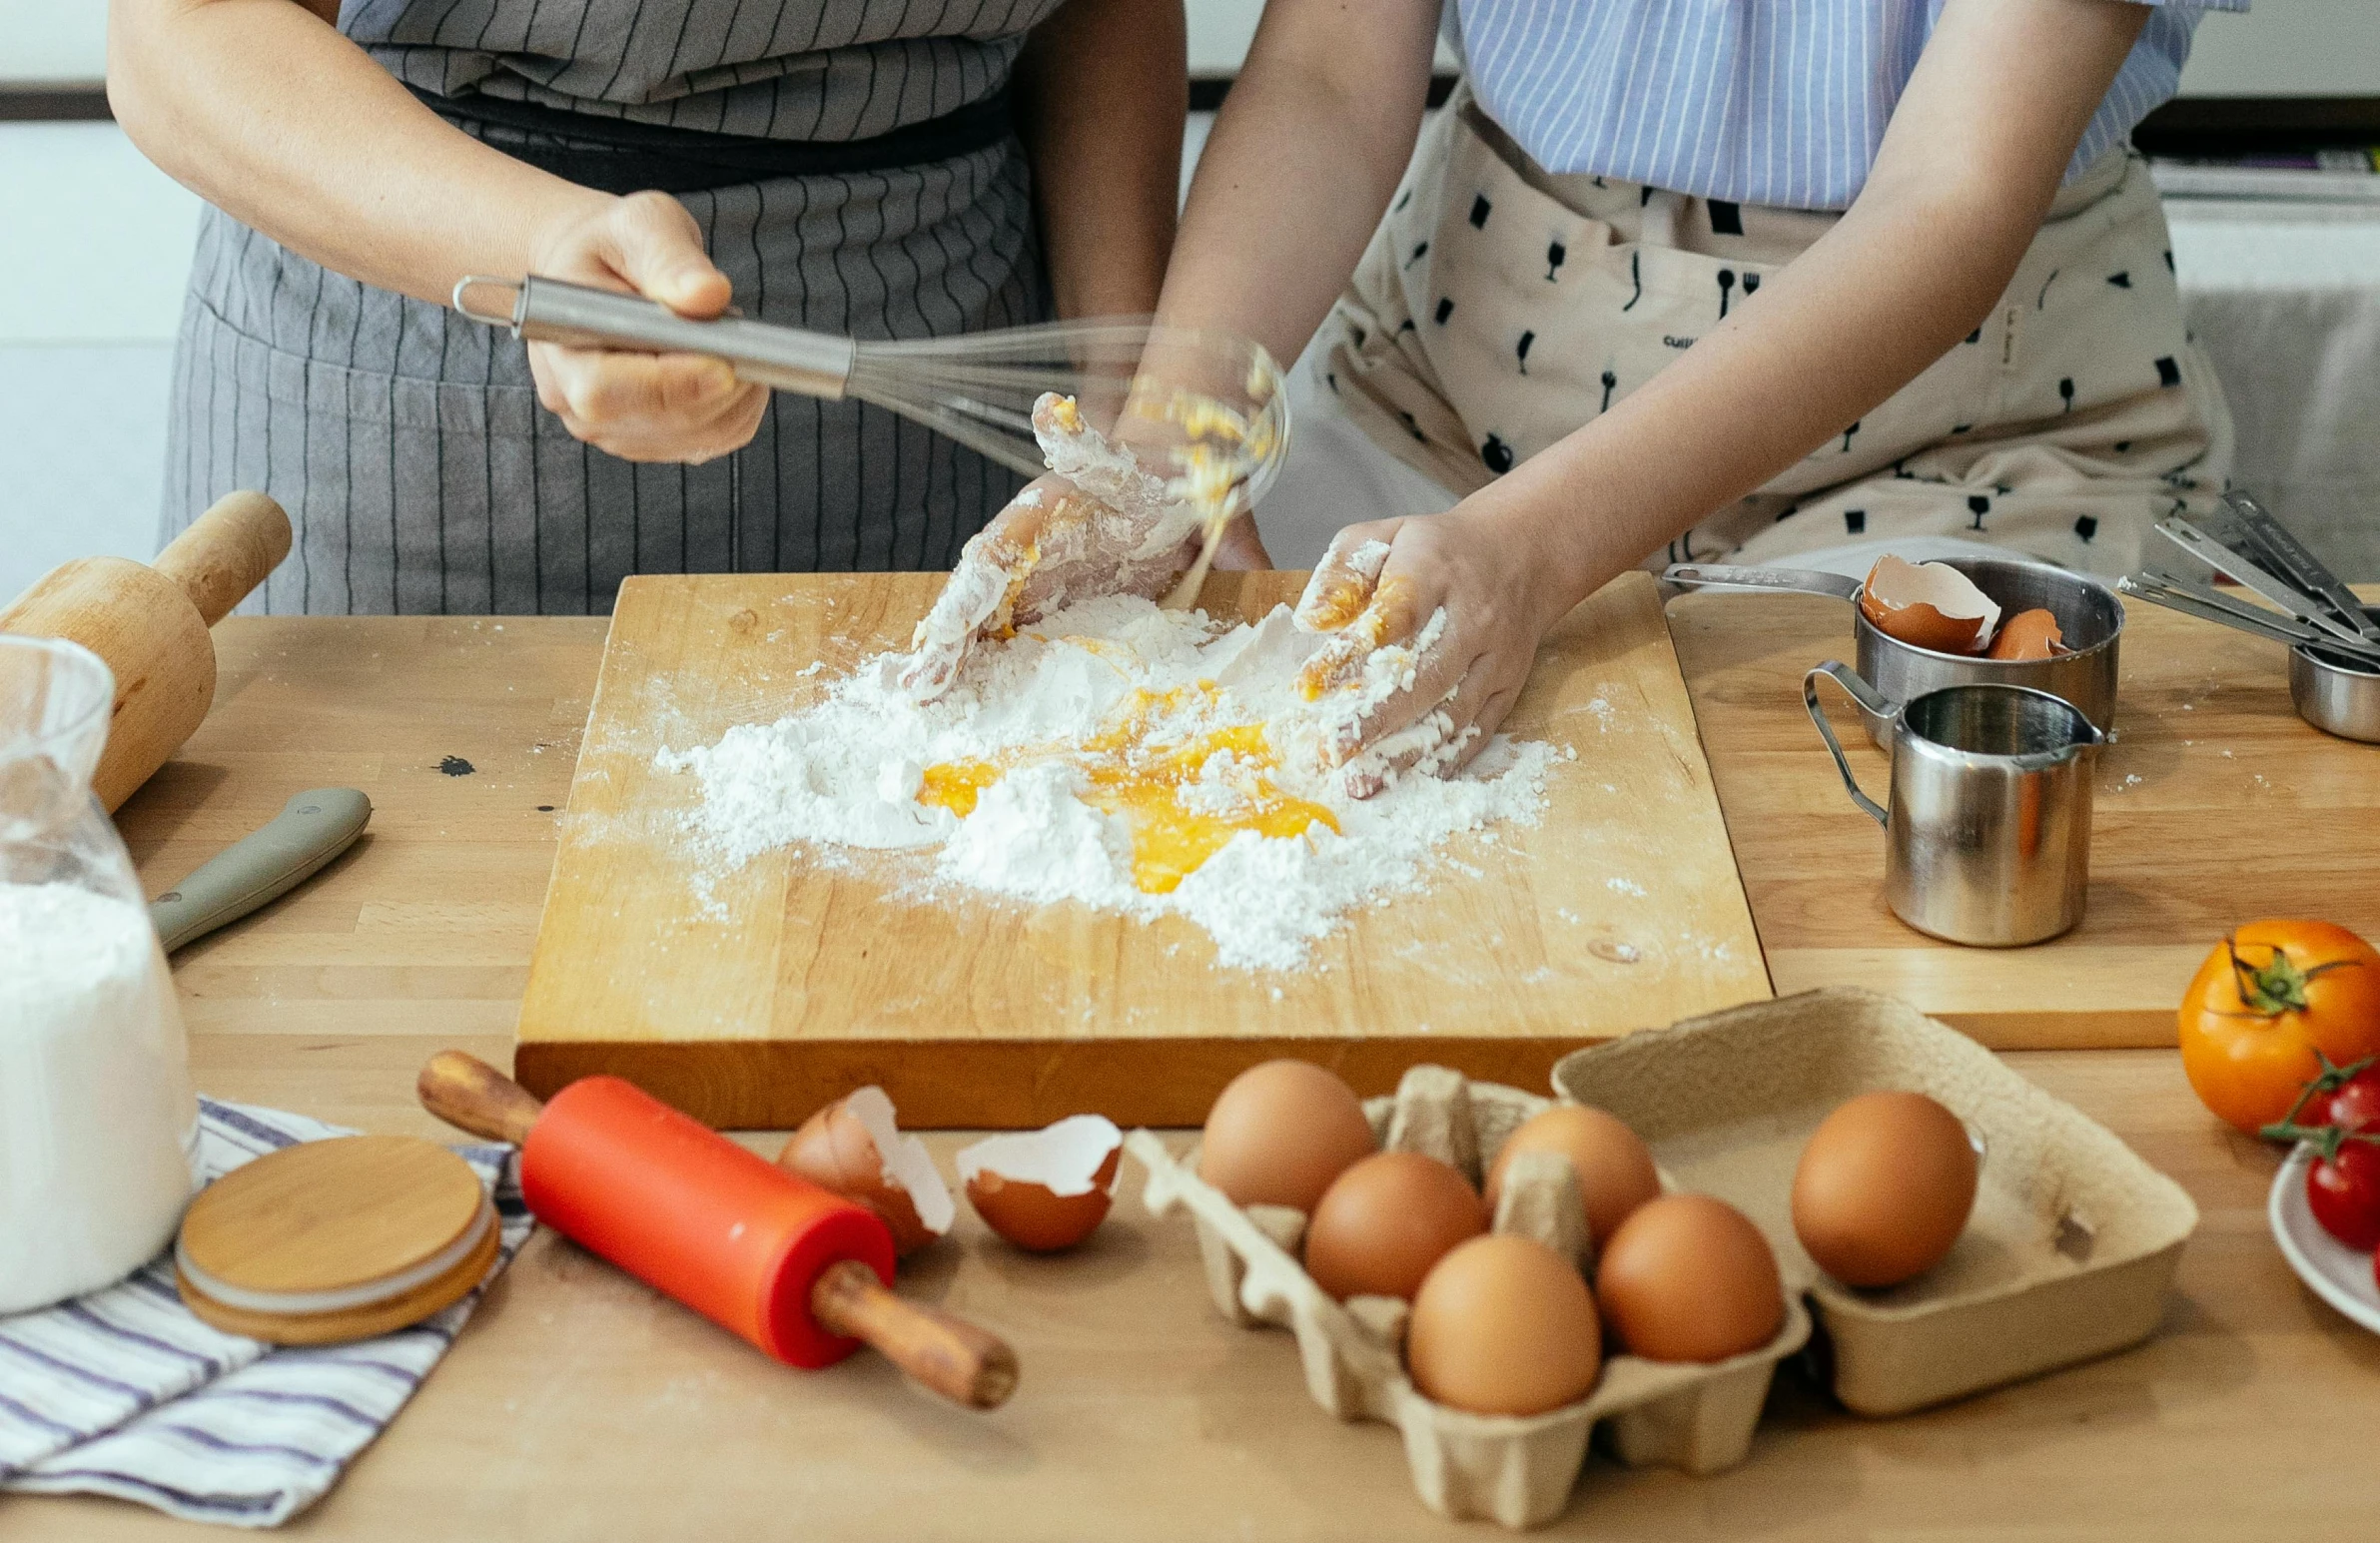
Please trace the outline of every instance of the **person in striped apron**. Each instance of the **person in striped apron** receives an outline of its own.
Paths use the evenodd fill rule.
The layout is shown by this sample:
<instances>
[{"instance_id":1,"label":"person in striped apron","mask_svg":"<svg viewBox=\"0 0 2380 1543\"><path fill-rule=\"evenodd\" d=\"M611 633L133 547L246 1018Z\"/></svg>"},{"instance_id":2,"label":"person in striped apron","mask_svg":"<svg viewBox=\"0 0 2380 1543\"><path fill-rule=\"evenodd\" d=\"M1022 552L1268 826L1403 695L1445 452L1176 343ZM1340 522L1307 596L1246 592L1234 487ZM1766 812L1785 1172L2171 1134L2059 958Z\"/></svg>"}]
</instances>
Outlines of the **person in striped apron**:
<instances>
[{"instance_id":1,"label":"person in striped apron","mask_svg":"<svg viewBox=\"0 0 2380 1543\"><path fill-rule=\"evenodd\" d=\"M176 357L163 532L168 538L228 489L264 488L296 517L298 546L252 607L278 612L604 613L628 573L942 568L1020 485L1009 469L874 406L771 395L712 361L523 345L451 314L444 302L460 276L538 273L645 294L693 317L724 311L857 338L930 338L1067 317L1151 311L1173 233L1187 84L1180 0L117 0L111 26L110 94L120 121L143 152L207 200Z\"/></svg>"},{"instance_id":2,"label":"person in striped apron","mask_svg":"<svg viewBox=\"0 0 2380 1543\"><path fill-rule=\"evenodd\" d=\"M1355 26L1331 0L1272 0L1192 184L1160 312L1165 321L1242 332L1286 359L1307 347L1315 392L1441 496L1428 513L1364 521L1339 530L1307 591L1304 620L1344 626L1349 648L1408 642L1442 608L1443 634L1346 754L1396 739L1403 761L1464 759L1486 741L1519 691L1545 629L1621 570L1679 560L1780 561L1852 541L1994 543L2106 576L2130 569L2155 518L2208 505L2226 485L2230 421L2207 362L2185 333L2162 213L2129 131L2174 91L2202 5L2118 0L1445 0L1442 23L1468 74L1414 149L1441 21L1441 0L1376 0ZM967 562L990 561L1010 523L1047 519L1046 505L1002 515Z\"/></svg>"}]
</instances>

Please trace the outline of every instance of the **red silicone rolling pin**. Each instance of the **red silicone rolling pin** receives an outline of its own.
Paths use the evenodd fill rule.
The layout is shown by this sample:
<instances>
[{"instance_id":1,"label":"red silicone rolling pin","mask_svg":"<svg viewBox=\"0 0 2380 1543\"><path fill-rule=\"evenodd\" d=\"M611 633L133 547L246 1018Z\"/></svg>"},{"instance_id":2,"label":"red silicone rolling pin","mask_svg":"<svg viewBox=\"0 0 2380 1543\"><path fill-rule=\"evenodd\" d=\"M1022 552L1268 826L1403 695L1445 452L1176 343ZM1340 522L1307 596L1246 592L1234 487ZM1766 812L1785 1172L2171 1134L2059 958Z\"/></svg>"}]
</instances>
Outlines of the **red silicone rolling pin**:
<instances>
[{"instance_id":1,"label":"red silicone rolling pin","mask_svg":"<svg viewBox=\"0 0 2380 1543\"><path fill-rule=\"evenodd\" d=\"M422 1106L442 1120L474 1135L519 1144L523 1196L537 1218L790 1365L831 1365L865 1341L922 1384L963 1405L988 1409L1003 1403L1018 1381L1017 1357L1005 1343L981 1328L891 1293L895 1255L889 1230L873 1212L778 1167L617 1078L597 1076L575 1081L543 1104L489 1066L460 1052L443 1052L426 1064L416 1086Z\"/></svg>"}]
</instances>

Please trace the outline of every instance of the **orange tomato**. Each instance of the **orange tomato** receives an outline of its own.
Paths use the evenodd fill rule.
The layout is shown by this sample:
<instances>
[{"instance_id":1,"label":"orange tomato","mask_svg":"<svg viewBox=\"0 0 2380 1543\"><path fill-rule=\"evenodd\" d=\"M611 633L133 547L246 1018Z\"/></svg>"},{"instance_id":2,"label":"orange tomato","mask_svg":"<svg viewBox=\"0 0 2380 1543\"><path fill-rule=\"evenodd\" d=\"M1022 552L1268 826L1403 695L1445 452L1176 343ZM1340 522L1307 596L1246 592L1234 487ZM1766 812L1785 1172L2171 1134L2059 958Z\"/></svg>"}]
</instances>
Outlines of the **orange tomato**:
<instances>
[{"instance_id":1,"label":"orange tomato","mask_svg":"<svg viewBox=\"0 0 2380 1543\"><path fill-rule=\"evenodd\" d=\"M2268 920L2240 927L2213 950L2189 984L2179 1011L2179 1045L2184 1069L2193 1090L2210 1111L2249 1135L2286 1117L2302 1090L2321 1071L2321 1057L2339 1065L2380 1053L2380 952L2347 929L2318 921Z\"/></svg>"}]
</instances>

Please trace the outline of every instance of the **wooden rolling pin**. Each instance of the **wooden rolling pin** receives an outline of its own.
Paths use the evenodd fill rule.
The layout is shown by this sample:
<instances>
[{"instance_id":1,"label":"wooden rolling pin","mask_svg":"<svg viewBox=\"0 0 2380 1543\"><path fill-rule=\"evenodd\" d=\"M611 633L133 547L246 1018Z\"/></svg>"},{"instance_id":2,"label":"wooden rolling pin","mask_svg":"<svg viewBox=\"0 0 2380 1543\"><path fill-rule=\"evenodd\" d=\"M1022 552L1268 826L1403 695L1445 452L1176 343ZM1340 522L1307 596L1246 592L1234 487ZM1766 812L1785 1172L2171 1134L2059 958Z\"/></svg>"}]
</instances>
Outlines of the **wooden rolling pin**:
<instances>
[{"instance_id":1,"label":"wooden rolling pin","mask_svg":"<svg viewBox=\"0 0 2380 1543\"><path fill-rule=\"evenodd\" d=\"M220 499L148 565L122 557L98 556L69 560L38 580L0 614L0 631L68 639L94 651L114 673L116 695L109 737L94 778L94 792L111 814L184 744L210 711L217 680L217 662L209 629L264 581L292 548L292 527L283 507L263 493L239 490Z\"/></svg>"}]
</instances>

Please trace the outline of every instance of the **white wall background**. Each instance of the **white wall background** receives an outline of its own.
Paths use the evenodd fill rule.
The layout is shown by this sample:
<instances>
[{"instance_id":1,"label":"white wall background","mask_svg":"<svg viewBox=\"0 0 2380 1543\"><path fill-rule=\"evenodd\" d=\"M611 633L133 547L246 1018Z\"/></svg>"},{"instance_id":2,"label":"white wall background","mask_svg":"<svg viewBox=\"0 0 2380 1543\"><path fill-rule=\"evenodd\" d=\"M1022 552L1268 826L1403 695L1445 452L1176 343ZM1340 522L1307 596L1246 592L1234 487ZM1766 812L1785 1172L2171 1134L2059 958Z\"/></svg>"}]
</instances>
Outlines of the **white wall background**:
<instances>
[{"instance_id":1,"label":"white wall background","mask_svg":"<svg viewBox=\"0 0 2380 1543\"><path fill-rule=\"evenodd\" d=\"M103 76L106 0L0 0L0 80L94 80Z\"/></svg>"},{"instance_id":2,"label":"white wall background","mask_svg":"<svg viewBox=\"0 0 2380 1543\"><path fill-rule=\"evenodd\" d=\"M41 573L73 556L104 552L145 558L152 554L163 480L164 429L172 343L200 202L149 164L111 123L0 124L0 605Z\"/></svg>"},{"instance_id":3,"label":"white wall background","mask_svg":"<svg viewBox=\"0 0 2380 1543\"><path fill-rule=\"evenodd\" d=\"M2185 96L2355 96L2380 94L2380 0L2254 0L2252 14L2210 13L2202 23L2180 88Z\"/></svg>"},{"instance_id":4,"label":"white wall background","mask_svg":"<svg viewBox=\"0 0 2380 1543\"><path fill-rule=\"evenodd\" d=\"M167 372L198 203L148 165L111 124L0 124L0 602L58 561L88 552L150 553L161 484ZM2184 89L2211 95L2380 94L2380 0L2257 0L2254 15L2208 17ZM105 0L0 0L0 82L95 81L104 69ZM1192 71L1219 75L1235 68L1261 11L1261 0L1190 0Z\"/></svg>"}]
</instances>

